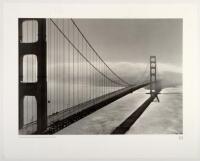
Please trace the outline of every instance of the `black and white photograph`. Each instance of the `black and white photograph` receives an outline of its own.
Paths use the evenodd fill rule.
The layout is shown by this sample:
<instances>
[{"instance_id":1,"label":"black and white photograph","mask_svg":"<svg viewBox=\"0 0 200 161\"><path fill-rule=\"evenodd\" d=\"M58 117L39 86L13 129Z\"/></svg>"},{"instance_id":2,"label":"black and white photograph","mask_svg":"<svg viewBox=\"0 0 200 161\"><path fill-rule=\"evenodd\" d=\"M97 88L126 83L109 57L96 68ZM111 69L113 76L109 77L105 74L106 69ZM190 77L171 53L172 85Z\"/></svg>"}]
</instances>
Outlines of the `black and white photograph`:
<instances>
[{"instance_id":1,"label":"black and white photograph","mask_svg":"<svg viewBox=\"0 0 200 161\"><path fill-rule=\"evenodd\" d=\"M63 1L55 2L31 0L19 3L15 2L20 0L10 0L3 5L3 25L0 25L3 41L0 45L4 51L0 61L3 79L0 79L3 93L2 98L2 106L1 117L2 131L0 135L0 152L5 160L116 160L185 160L197 161L200 157L200 119L199 115L200 67L200 5L194 4L190 1L186 4L176 0L169 3L161 3L157 1L153 3L148 0L127 3L123 2L115 3L95 3L89 0L85 2L73 0L69 2Z\"/></svg>"},{"instance_id":2,"label":"black and white photograph","mask_svg":"<svg viewBox=\"0 0 200 161\"><path fill-rule=\"evenodd\" d=\"M19 76L18 83L18 135L25 135L125 135L133 135L154 134L159 135L168 134L179 135L183 134L183 108L182 103L183 99L182 80L182 70L183 20L180 18L123 18L100 18L96 19L88 18L18 18L18 72Z\"/></svg>"}]
</instances>

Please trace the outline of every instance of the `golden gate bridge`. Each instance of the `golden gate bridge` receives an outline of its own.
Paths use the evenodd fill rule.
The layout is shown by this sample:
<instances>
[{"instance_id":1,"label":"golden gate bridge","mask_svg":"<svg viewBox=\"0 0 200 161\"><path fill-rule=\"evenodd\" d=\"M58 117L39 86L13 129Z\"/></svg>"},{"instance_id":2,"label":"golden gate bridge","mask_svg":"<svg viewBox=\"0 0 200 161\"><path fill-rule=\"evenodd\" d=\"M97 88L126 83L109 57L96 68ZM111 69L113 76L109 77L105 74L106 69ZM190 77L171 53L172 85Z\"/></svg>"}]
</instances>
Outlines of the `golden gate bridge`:
<instances>
[{"instance_id":1,"label":"golden gate bridge","mask_svg":"<svg viewBox=\"0 0 200 161\"><path fill-rule=\"evenodd\" d=\"M159 102L157 95L161 89L159 81L157 81L157 76L156 57L151 55L149 64L150 70L148 74L146 68L138 82L133 84L126 81L114 71L109 66L101 57L99 53L96 51L73 19L54 19L32 18L19 18L18 23L19 37L18 41L19 47L19 134L53 134L62 129L104 107L108 104L130 93L146 86L149 86L150 92L150 97L140 107L115 129L111 134L124 134L134 123L140 116L148 106L156 97Z\"/></svg>"}]
</instances>

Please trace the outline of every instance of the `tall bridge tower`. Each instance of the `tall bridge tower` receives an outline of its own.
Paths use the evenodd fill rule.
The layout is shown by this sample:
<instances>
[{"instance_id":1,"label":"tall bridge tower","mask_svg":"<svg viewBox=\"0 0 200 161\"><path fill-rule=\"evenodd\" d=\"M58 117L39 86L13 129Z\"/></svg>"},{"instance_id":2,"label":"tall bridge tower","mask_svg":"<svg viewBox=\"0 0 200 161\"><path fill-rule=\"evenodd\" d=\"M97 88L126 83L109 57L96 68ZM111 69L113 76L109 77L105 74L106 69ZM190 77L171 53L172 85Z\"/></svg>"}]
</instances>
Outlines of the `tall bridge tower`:
<instances>
[{"instance_id":1,"label":"tall bridge tower","mask_svg":"<svg viewBox=\"0 0 200 161\"><path fill-rule=\"evenodd\" d=\"M46 20L44 19L37 19L19 18L19 27L18 25L19 38L18 42L19 46L19 129L23 128L24 122L24 100L25 96L29 96L35 97L37 104L37 132L40 132L45 130L47 126L47 80L46 59ZM22 79L24 78L23 71L25 67L23 65L24 57L28 55L32 55L36 56L37 62L37 81L33 82L25 81ZM23 23L27 21L31 21L33 20L37 22L38 34L37 32L38 38L36 42L23 42L23 36L24 38L23 31L26 29L23 29Z\"/></svg>"}]
</instances>

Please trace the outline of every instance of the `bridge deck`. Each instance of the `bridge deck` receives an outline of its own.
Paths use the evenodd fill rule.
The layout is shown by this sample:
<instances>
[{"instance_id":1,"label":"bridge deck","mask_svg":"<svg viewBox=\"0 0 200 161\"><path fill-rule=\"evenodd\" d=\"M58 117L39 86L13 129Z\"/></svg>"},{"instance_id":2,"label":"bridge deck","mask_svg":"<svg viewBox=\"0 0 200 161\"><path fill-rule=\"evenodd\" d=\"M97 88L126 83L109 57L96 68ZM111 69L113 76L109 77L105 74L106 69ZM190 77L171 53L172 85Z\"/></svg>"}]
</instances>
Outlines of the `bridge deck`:
<instances>
[{"instance_id":1,"label":"bridge deck","mask_svg":"<svg viewBox=\"0 0 200 161\"><path fill-rule=\"evenodd\" d=\"M67 109L54 114L48 116L48 123L49 127L48 128L44 133L45 134L52 134L62 129L79 120L98 110L103 107L112 102L132 92L148 85L149 85L149 83L145 83L140 85L134 86L129 86L114 92L101 96L92 100L86 102ZM37 126L36 122L31 122L33 123L27 124L21 131L20 129L20 134L28 134L35 133Z\"/></svg>"}]
</instances>

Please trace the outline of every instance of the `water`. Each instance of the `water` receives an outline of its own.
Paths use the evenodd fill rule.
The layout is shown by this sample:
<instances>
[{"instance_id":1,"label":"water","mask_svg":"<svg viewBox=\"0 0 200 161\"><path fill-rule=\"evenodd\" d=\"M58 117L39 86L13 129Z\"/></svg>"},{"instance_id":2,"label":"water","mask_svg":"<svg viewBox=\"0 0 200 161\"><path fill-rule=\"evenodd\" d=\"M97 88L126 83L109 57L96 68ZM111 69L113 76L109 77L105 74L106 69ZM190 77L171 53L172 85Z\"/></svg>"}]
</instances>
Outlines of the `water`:
<instances>
[{"instance_id":1,"label":"water","mask_svg":"<svg viewBox=\"0 0 200 161\"><path fill-rule=\"evenodd\" d=\"M182 90L181 86L176 88L167 88L162 90L161 93L164 93L159 95L160 102L152 102L143 115L137 121L132 128L131 127L127 133L128 134L182 134L183 132L183 126L182 97Z\"/></svg>"},{"instance_id":2,"label":"water","mask_svg":"<svg viewBox=\"0 0 200 161\"><path fill-rule=\"evenodd\" d=\"M181 134L182 132L183 121L182 120L182 100L181 87L177 87L175 88L167 88L162 90L162 94L159 95L160 102L152 102L145 112L141 116L130 129L126 134ZM145 89L141 89L120 99L110 104L88 116L71 125L55 134L61 135L66 134L109 134L122 122L142 104L142 103L150 96L144 93L149 92L145 90Z\"/></svg>"}]
</instances>

